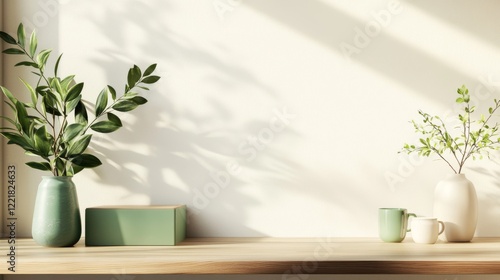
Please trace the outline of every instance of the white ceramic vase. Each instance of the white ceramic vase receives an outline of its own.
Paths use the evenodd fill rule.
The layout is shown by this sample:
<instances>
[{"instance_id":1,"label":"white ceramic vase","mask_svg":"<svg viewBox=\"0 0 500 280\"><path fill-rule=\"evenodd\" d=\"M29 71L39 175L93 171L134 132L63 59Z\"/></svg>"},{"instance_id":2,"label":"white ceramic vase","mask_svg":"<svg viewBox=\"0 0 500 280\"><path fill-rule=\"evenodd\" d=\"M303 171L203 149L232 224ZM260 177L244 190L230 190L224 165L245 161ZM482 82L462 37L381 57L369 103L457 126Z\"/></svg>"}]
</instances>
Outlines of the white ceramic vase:
<instances>
[{"instance_id":1,"label":"white ceramic vase","mask_svg":"<svg viewBox=\"0 0 500 280\"><path fill-rule=\"evenodd\" d=\"M474 236L477 223L478 210L477 203L477 197L474 185L466 178L464 174L451 174L437 184L435 191L434 202L434 216L445 223L445 230L444 235L441 235L444 240L450 242L469 242Z\"/></svg>"}]
</instances>

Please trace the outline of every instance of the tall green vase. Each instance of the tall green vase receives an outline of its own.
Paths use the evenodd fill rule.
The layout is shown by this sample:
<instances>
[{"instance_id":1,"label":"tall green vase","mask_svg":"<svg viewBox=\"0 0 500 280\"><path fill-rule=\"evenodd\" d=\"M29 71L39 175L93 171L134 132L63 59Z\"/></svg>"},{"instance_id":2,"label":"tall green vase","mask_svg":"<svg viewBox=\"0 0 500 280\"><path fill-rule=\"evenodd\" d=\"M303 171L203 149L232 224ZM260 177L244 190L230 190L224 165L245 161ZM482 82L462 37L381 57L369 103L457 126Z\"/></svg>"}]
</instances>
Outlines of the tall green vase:
<instances>
[{"instance_id":1,"label":"tall green vase","mask_svg":"<svg viewBox=\"0 0 500 280\"><path fill-rule=\"evenodd\" d=\"M32 236L36 243L43 246L52 247L65 247L72 246L78 242L81 236L81 222L80 213L76 189L71 177L55 176L43 176L38 188L35 204L32 228Z\"/></svg>"}]
</instances>

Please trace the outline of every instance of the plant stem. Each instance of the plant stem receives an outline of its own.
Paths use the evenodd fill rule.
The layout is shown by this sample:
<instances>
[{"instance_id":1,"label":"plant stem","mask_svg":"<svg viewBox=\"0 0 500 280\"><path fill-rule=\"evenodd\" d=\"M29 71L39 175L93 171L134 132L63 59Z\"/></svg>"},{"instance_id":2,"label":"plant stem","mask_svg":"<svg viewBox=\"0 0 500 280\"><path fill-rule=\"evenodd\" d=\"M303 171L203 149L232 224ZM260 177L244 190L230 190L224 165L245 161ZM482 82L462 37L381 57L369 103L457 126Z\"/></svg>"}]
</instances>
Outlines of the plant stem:
<instances>
[{"instance_id":1,"label":"plant stem","mask_svg":"<svg viewBox=\"0 0 500 280\"><path fill-rule=\"evenodd\" d=\"M439 126L432 124L434 125L433 128L438 130L442 138L444 139L448 137L450 137L455 145L456 148L457 146L457 149L453 148L454 147L449 147L453 156L458 164L460 162L456 153L456 150L457 150L462 154L464 154L460 148L460 147L456 142L456 140L452 138L450 134L449 134L445 124L443 120L439 118L441 125L445 131L445 135L446 133L447 137L444 136L439 127ZM452 166L452 168L455 172L456 173L455 169ZM448 161L447 163L451 166L451 165ZM433 123L431 122L430 122L431 124Z\"/></svg>"},{"instance_id":2,"label":"plant stem","mask_svg":"<svg viewBox=\"0 0 500 280\"><path fill-rule=\"evenodd\" d=\"M441 159L445 161L454 172L456 174L460 174L460 170L458 173L456 170L451 164L438 150L433 147L430 148L441 158Z\"/></svg>"},{"instance_id":3,"label":"plant stem","mask_svg":"<svg viewBox=\"0 0 500 280\"><path fill-rule=\"evenodd\" d=\"M61 133L57 133L56 128L56 116L52 113L52 122L48 119L47 115L40 112L35 104L34 108L37 113L41 116L52 129L52 135L54 138L54 142L51 147L54 158L57 159L59 155L59 148L60 150L59 141L59 136L55 136ZM45 75L43 69L43 65L39 65L35 58L28 53L24 46L18 43L17 45L24 53L33 63L38 65L37 70L38 68L39 76L35 90L35 94L39 95L38 94L37 89L40 85L40 81L44 80L46 84L50 91L55 90L52 88L48 79ZM51 167L51 171L54 176L60 176L59 172L57 168L57 162L58 161L54 160L53 165L50 160L51 159L47 159ZM66 122L66 115L64 119Z\"/></svg>"},{"instance_id":4,"label":"plant stem","mask_svg":"<svg viewBox=\"0 0 500 280\"><path fill-rule=\"evenodd\" d=\"M484 121L482 125L478 131L478 135L481 135L481 133L485 127L487 123L493 115L500 107L500 101L495 101L495 106L492 110L490 114L486 120ZM464 160L464 162L473 154L480 150L480 149L477 145L477 138L476 140L472 145L470 151L467 156Z\"/></svg>"},{"instance_id":5,"label":"plant stem","mask_svg":"<svg viewBox=\"0 0 500 280\"><path fill-rule=\"evenodd\" d=\"M463 123L463 132L465 137L464 152L462 153L462 157L459 163L459 168L458 172L460 175L463 166L468 157L467 155L470 155L473 150L473 146L469 151L467 151L470 140L470 105L467 101L467 108L466 112L467 116L467 120Z\"/></svg>"}]
</instances>

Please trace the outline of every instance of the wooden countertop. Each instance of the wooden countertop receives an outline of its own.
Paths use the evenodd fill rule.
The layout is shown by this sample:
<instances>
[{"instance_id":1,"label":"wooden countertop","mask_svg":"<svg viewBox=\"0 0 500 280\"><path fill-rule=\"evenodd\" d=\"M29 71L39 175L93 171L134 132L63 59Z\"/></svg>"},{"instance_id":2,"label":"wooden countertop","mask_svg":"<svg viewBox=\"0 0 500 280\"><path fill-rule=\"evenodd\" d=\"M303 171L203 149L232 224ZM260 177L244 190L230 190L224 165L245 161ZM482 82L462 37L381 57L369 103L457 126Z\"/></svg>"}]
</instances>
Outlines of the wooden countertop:
<instances>
[{"instance_id":1,"label":"wooden countertop","mask_svg":"<svg viewBox=\"0 0 500 280\"><path fill-rule=\"evenodd\" d=\"M149 246L85 247L83 239L74 247L62 248L49 248L38 246L30 239L16 239L16 274L199 274L287 274L291 275L296 274L500 274L500 238L477 238L469 243L445 243L441 242L431 245L413 243L409 237L402 243L385 243L376 238L189 238L177 246ZM9 245L6 240L1 240L3 262L8 261ZM11 274L5 268L1 274Z\"/></svg>"}]
</instances>

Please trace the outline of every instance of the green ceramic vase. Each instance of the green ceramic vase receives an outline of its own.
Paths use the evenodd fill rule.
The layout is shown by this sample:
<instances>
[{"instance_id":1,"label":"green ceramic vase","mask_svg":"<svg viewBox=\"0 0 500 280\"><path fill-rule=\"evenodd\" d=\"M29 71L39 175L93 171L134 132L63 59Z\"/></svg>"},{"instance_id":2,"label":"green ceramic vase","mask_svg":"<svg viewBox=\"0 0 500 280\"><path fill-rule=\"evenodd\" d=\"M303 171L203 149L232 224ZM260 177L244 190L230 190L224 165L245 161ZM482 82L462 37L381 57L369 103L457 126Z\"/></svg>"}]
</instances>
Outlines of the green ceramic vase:
<instances>
[{"instance_id":1,"label":"green ceramic vase","mask_svg":"<svg viewBox=\"0 0 500 280\"><path fill-rule=\"evenodd\" d=\"M36 243L43 246L52 247L65 247L72 246L78 242L81 236L81 222L80 213L76 189L71 177L55 176L43 176L38 188L35 204L32 228L32 236Z\"/></svg>"}]
</instances>

